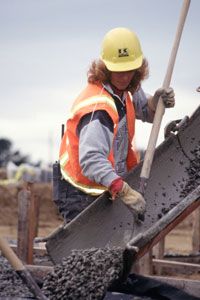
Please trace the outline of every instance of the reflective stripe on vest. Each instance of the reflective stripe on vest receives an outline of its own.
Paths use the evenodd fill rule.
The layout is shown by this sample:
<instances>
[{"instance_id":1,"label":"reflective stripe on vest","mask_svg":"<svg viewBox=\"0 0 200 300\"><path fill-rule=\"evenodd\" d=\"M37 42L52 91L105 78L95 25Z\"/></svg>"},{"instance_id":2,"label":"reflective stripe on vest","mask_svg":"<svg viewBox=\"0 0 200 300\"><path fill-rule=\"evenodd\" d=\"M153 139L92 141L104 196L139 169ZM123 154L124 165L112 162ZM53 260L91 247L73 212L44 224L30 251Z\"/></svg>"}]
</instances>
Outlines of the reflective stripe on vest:
<instances>
[{"instance_id":1,"label":"reflective stripe on vest","mask_svg":"<svg viewBox=\"0 0 200 300\"><path fill-rule=\"evenodd\" d=\"M80 190L86 193L94 196L98 196L102 194L108 188L101 186L97 186L96 188L92 186L93 187L91 187L87 185L82 184L78 182L74 181L74 179L68 175L65 169L64 171L61 167L61 173L64 179L66 180L74 186Z\"/></svg>"},{"instance_id":2,"label":"reflective stripe on vest","mask_svg":"<svg viewBox=\"0 0 200 300\"><path fill-rule=\"evenodd\" d=\"M106 188L102 186L97 186L96 188L94 187L90 187L86 185L76 182L67 172L64 168L69 157L67 152L65 152L62 156L60 160L61 172L62 175L64 179L71 183L71 184L84 192L85 192L92 195L99 195L106 190Z\"/></svg>"},{"instance_id":3,"label":"reflective stripe on vest","mask_svg":"<svg viewBox=\"0 0 200 300\"><path fill-rule=\"evenodd\" d=\"M105 104L111 107L113 110L117 112L117 109L114 100L105 96L101 96L97 95L86 99L76 105L72 107L69 118L73 118L74 115L79 111L86 107L87 107L91 105L100 104ZM95 106L94 109L95 111Z\"/></svg>"}]
</instances>

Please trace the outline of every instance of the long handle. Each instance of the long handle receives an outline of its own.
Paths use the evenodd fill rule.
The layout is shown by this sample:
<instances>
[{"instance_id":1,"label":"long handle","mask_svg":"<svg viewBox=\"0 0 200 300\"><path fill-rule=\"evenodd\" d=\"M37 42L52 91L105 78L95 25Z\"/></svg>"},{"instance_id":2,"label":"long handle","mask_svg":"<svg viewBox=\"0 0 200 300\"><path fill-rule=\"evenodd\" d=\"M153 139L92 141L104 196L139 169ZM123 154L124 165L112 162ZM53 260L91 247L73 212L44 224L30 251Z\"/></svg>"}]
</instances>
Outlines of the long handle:
<instances>
[{"instance_id":1,"label":"long handle","mask_svg":"<svg viewBox=\"0 0 200 300\"><path fill-rule=\"evenodd\" d=\"M15 270L23 270L25 268L21 261L19 259L14 252L7 242L7 241L0 237L0 249L5 257L6 257L9 262L14 269Z\"/></svg>"},{"instance_id":2,"label":"long handle","mask_svg":"<svg viewBox=\"0 0 200 300\"><path fill-rule=\"evenodd\" d=\"M160 128L162 119L163 116L165 111L165 107L161 97L160 97L156 110L152 127L148 143L141 172L140 177L140 188L139 186L140 193L144 195L146 189L147 183L150 173L152 163L154 155L156 144ZM182 7L178 25L173 46L171 52L170 58L168 63L168 67L166 73L163 84L162 86L165 88L169 87L171 80L172 74L179 45L184 25L189 8L190 2L192 1L188 0L184 0Z\"/></svg>"},{"instance_id":3,"label":"long handle","mask_svg":"<svg viewBox=\"0 0 200 300\"><path fill-rule=\"evenodd\" d=\"M37 298L35 299L43 300L47 300L46 296L43 295L39 287L30 273L25 267L21 261L14 252L7 242L7 241L0 237L0 249L2 252L2 253L7 259L18 275L20 276L24 283L26 283L30 290L34 295Z\"/></svg>"}]
</instances>

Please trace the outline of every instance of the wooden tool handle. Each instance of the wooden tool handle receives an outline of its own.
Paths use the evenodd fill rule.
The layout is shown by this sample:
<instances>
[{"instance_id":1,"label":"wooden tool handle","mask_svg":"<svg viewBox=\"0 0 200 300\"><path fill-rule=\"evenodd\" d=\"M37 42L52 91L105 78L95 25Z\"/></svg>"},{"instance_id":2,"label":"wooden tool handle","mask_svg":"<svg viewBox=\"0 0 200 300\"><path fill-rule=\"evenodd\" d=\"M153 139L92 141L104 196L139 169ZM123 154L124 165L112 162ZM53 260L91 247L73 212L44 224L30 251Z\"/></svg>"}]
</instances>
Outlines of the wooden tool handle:
<instances>
[{"instance_id":1,"label":"wooden tool handle","mask_svg":"<svg viewBox=\"0 0 200 300\"><path fill-rule=\"evenodd\" d=\"M25 267L24 266L21 261L17 256L9 245L7 241L4 239L0 237L0 249L5 257L6 257L9 262L14 269L15 270L17 271L24 270Z\"/></svg>"},{"instance_id":2,"label":"wooden tool handle","mask_svg":"<svg viewBox=\"0 0 200 300\"><path fill-rule=\"evenodd\" d=\"M2 253L7 259L16 272L21 278L25 284L29 287L30 291L36 296L36 299L41 300L48 300L46 296L42 293L39 287L30 273L25 267L21 261L17 256L9 245L7 241L0 237L0 249L2 252Z\"/></svg>"},{"instance_id":3,"label":"wooden tool handle","mask_svg":"<svg viewBox=\"0 0 200 300\"><path fill-rule=\"evenodd\" d=\"M141 193L144 194L146 187L147 183L147 179L149 178L151 167L154 155L157 140L161 124L162 118L164 114L165 110L165 107L161 97L160 97L156 110L152 127L147 148L146 151L142 168L140 176L141 179L140 190ZM189 9L190 1L191 0L184 0L183 4L176 33L175 38L170 57L166 73L163 84L162 86L165 88L169 87L171 80L172 74L179 45L186 17Z\"/></svg>"}]
</instances>

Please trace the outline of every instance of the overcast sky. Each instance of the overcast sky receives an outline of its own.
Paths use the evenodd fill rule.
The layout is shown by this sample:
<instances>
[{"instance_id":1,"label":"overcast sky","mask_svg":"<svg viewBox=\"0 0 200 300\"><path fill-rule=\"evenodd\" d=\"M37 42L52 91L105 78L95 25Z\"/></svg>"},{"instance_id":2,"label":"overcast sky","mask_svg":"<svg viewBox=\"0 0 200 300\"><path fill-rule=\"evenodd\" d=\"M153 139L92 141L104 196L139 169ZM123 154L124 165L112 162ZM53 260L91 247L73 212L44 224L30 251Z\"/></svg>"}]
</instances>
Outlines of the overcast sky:
<instances>
[{"instance_id":1,"label":"overcast sky","mask_svg":"<svg viewBox=\"0 0 200 300\"><path fill-rule=\"evenodd\" d=\"M1 109L0 128L0 138L9 138L13 143L13 148L18 149L24 154L29 154L32 161L43 160L47 162L58 158L61 130L61 124L65 122L73 101L85 86L87 81L86 73L92 60L98 58L102 40L106 32L115 27L128 27L136 32L140 40L144 55L148 59L150 68L150 76L143 84L144 91L152 94L158 88L162 86L177 27L183 0L96 0L0 0L0 105ZM159 136L158 143L162 142L163 136L163 128L170 120L182 118L193 113L200 103L200 93L195 92L200 83L200 65L199 61L200 47L200 0L192 0L183 32L171 83L176 95L176 108L166 110ZM146 147L152 126L138 121L136 128L136 142L139 147Z\"/></svg>"}]
</instances>

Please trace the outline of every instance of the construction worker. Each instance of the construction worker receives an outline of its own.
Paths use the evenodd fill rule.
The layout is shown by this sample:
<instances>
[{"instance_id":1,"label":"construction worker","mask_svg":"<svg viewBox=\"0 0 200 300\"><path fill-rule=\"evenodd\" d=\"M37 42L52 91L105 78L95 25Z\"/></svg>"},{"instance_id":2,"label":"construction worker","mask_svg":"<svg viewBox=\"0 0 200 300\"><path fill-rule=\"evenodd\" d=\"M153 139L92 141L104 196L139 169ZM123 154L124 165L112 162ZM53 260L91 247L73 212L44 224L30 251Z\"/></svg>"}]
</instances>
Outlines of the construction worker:
<instances>
[{"instance_id":1,"label":"construction worker","mask_svg":"<svg viewBox=\"0 0 200 300\"><path fill-rule=\"evenodd\" d=\"M128 185L123 179L127 172L138 164L137 155L132 146L135 130L135 118L139 119L145 122L152 122L158 101L161 96L166 107L173 107L175 103L173 88L159 88L153 96L145 94L141 86L141 82L148 77L148 63L143 55L138 37L135 33L126 28L114 28L106 34L103 40L100 58L92 62L88 72L88 84L75 101L71 109L71 113L66 124L66 130L61 141L60 152L60 168L62 176L62 194L56 202L65 221L68 222L84 209L101 194L106 190L110 192L112 201L122 201L136 215L145 213L145 201L142 195Z\"/></svg>"}]
</instances>

